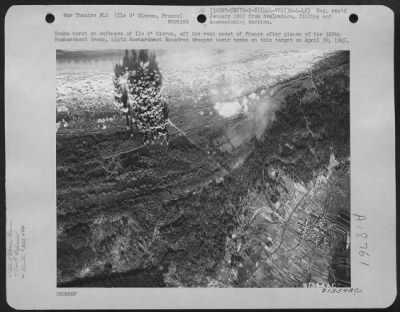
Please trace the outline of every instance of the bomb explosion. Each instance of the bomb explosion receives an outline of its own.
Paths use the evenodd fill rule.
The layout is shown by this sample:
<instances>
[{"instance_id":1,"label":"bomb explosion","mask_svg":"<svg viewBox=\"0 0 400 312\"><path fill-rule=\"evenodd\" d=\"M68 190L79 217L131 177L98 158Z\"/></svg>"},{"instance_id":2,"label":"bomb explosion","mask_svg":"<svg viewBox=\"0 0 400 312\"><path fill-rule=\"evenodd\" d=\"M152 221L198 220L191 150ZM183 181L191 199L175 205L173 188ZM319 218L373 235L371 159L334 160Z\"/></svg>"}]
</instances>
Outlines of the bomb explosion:
<instances>
[{"instance_id":1,"label":"bomb explosion","mask_svg":"<svg viewBox=\"0 0 400 312\"><path fill-rule=\"evenodd\" d=\"M127 125L130 129L139 131L143 137L143 144L148 145L157 142L168 144L168 132L166 128L168 117L168 109L167 104L161 95L162 78L156 60L155 54L149 54L147 50L141 50L138 52L132 49L130 57L127 49L121 65L116 63L114 70L115 74L114 81L115 95L116 105L120 107L123 113L126 114Z\"/></svg>"}]
</instances>

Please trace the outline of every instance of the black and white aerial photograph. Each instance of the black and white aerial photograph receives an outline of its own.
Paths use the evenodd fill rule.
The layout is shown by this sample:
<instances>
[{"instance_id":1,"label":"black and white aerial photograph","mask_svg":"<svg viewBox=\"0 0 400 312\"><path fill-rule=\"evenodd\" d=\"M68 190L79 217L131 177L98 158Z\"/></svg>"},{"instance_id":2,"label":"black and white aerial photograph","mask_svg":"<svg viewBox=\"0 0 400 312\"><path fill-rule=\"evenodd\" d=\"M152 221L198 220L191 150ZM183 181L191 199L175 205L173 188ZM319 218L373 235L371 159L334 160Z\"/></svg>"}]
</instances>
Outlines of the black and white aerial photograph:
<instances>
[{"instance_id":1,"label":"black and white aerial photograph","mask_svg":"<svg viewBox=\"0 0 400 312\"><path fill-rule=\"evenodd\" d=\"M293 50L182 48L175 49L161 50L132 49L124 50L56 50L56 108L57 278L57 287L94 287L267 288L351 287L350 239L350 51L328 50Z\"/></svg>"}]
</instances>

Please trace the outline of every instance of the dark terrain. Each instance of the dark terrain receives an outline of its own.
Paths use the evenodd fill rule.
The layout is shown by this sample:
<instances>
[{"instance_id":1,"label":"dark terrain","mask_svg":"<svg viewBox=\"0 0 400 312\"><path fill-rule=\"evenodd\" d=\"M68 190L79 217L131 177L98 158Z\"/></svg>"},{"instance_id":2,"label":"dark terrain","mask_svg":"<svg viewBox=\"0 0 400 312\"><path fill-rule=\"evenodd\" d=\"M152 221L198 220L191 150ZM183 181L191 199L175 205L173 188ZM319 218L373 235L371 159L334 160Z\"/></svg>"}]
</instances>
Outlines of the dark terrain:
<instances>
[{"instance_id":1,"label":"dark terrain","mask_svg":"<svg viewBox=\"0 0 400 312\"><path fill-rule=\"evenodd\" d=\"M61 131L57 134L57 287L300 287L307 282L324 282L344 286L350 286L349 248L346 244L350 229L350 153L349 52L336 52L314 63L310 70L270 85L264 85L250 91L260 96L260 101L268 97L277 107L273 112L273 117L261 134L239 140L240 144L232 144L233 135L251 124L246 114L239 114L210 124L206 127L193 123L186 126L174 120L173 113L169 118L185 131L186 137L170 125L171 140L169 147L155 146L148 149L142 146L141 136L137 135L132 138L124 128L122 118L114 118L115 124L103 130L74 129ZM331 226L325 242L309 239L299 231L299 223L316 224L324 219ZM64 118L73 122L73 117L59 113L58 120ZM314 226L310 232L317 233L313 237L320 235ZM180 109L171 107L172 113Z\"/></svg>"}]
</instances>

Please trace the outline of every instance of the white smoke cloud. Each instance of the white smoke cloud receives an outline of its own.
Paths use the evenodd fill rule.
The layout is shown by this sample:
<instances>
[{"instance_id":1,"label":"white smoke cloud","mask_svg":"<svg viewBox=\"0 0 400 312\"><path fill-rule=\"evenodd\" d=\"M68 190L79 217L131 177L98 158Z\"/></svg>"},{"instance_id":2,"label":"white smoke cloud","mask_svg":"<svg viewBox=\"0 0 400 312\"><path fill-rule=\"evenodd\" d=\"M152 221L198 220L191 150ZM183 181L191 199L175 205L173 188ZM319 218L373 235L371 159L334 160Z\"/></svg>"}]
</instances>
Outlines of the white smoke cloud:
<instances>
[{"instance_id":1,"label":"white smoke cloud","mask_svg":"<svg viewBox=\"0 0 400 312\"><path fill-rule=\"evenodd\" d=\"M227 118L236 115L241 112L242 108L238 101L233 101L229 102L222 102L224 103L217 102L214 107L215 110L222 116Z\"/></svg>"},{"instance_id":2,"label":"white smoke cloud","mask_svg":"<svg viewBox=\"0 0 400 312\"><path fill-rule=\"evenodd\" d=\"M230 141L235 148L249 141L254 137L260 139L268 126L273 121L275 116L275 112L279 107L270 97L264 97L250 104L249 103L248 113L245 114L247 118L234 127L227 130L227 136Z\"/></svg>"},{"instance_id":3,"label":"white smoke cloud","mask_svg":"<svg viewBox=\"0 0 400 312\"><path fill-rule=\"evenodd\" d=\"M267 89L261 89L233 100L224 102L216 102L214 108L221 117L230 118L240 114L244 114L245 118L226 130L226 135L230 143L222 146L222 151L231 151L232 147L236 148L249 141L254 137L260 139L268 125L274 120L275 112L279 106L268 94Z\"/></svg>"}]
</instances>

